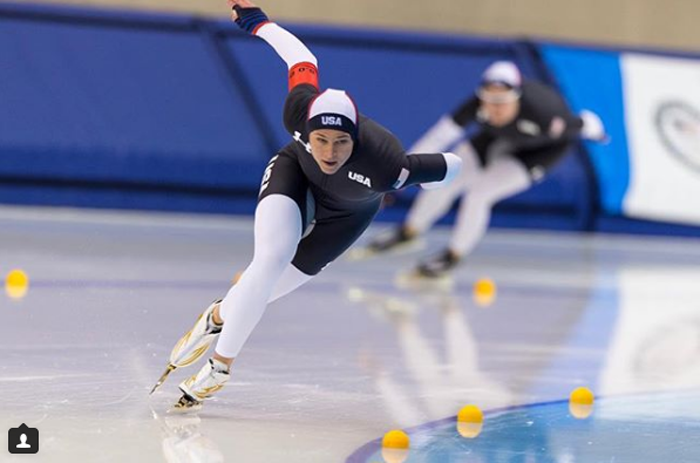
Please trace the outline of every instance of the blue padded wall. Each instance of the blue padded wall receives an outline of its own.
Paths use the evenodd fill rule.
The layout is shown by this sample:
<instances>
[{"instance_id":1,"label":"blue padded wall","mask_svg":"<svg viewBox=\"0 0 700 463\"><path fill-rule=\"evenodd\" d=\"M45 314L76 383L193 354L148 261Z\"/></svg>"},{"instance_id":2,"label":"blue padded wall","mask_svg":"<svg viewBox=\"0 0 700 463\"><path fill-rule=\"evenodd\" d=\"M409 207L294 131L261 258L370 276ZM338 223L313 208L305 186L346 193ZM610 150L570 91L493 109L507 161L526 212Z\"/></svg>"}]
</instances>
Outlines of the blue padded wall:
<instances>
[{"instance_id":1,"label":"blue padded wall","mask_svg":"<svg viewBox=\"0 0 700 463\"><path fill-rule=\"evenodd\" d=\"M287 89L285 65L265 43L242 33L231 23L185 17L51 7L2 4L0 10L0 148L3 158L0 168L0 201L16 203L221 212L251 213L265 161L290 139L282 124L282 108ZM514 60L529 78L549 78L533 44L509 40L289 25L290 29L306 42L319 59L322 85L347 89L357 101L361 111L391 129L408 148L429 126L473 91L484 68L496 59ZM591 209L591 183L582 152L576 149L540 185L497 206L495 224L575 229L585 228ZM382 218L400 219L416 190L400 193L396 207L384 211Z\"/></svg>"}]
</instances>

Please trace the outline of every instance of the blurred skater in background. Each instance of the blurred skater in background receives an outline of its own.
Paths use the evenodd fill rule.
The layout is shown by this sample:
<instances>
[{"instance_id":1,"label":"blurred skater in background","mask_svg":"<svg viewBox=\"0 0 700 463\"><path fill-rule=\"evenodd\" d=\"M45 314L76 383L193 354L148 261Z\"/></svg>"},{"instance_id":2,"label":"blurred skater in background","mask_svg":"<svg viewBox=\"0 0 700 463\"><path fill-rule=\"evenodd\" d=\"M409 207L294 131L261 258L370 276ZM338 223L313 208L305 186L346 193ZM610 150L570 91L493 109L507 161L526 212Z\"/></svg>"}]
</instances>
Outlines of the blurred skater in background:
<instances>
[{"instance_id":1,"label":"blurred skater in background","mask_svg":"<svg viewBox=\"0 0 700 463\"><path fill-rule=\"evenodd\" d=\"M543 84L522 79L520 71L513 62L502 61L494 63L486 69L475 95L462 103L452 114L443 116L408 152L427 152L440 151L451 147L465 136L465 128L474 123L479 128L472 137L457 144L454 152L463 160L463 168L459 177L447 188L419 193L403 224L397 228L375 238L361 254L368 255L390 251L411 242L429 229L450 210L456 199L461 199L450 242L442 252L419 263L415 271L416 276L438 277L447 273L475 248L487 230L493 205L502 200L526 190L543 179L549 170L560 160L579 137L602 142L606 137L603 125L597 115L585 110L578 116L572 113L560 95L553 89Z\"/></svg>"}]
</instances>

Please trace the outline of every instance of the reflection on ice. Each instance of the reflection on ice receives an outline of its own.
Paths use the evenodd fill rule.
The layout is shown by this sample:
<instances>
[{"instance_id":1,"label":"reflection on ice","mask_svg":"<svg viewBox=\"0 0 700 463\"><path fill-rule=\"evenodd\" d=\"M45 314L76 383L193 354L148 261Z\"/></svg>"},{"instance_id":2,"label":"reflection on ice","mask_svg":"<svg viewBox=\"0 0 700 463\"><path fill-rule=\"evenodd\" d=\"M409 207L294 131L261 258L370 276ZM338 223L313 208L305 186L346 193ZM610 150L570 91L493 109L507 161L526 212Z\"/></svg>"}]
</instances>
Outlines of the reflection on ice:
<instances>
[{"instance_id":1,"label":"reflection on ice","mask_svg":"<svg viewBox=\"0 0 700 463\"><path fill-rule=\"evenodd\" d=\"M183 415L159 417L156 412L153 412L154 418L160 422L163 435L162 444L163 454L167 463L221 463L225 461L224 456L214 441L204 436L200 430L201 424L201 417L194 415Z\"/></svg>"},{"instance_id":2,"label":"reflection on ice","mask_svg":"<svg viewBox=\"0 0 700 463\"><path fill-rule=\"evenodd\" d=\"M391 371L372 359L372 352L364 352L362 362L373 375L377 390L396 423L404 427L416 425L420 422L457 414L459 409L468 403L479 403L483 407L491 408L500 407L512 402L512 394L504 385L492 379L480 369L478 346L471 330L459 297L449 291L418 292L410 299L406 296L400 297L385 293L354 287L345 292L352 302L364 304L373 315L391 326L394 332L404 368L410 374L411 384L395 378ZM421 323L425 324L425 318L435 319L442 328L442 339L428 339L422 331ZM443 358L438 351L442 346L446 352ZM424 319L418 319L419 311ZM415 386L417 391L410 391Z\"/></svg>"}]
</instances>

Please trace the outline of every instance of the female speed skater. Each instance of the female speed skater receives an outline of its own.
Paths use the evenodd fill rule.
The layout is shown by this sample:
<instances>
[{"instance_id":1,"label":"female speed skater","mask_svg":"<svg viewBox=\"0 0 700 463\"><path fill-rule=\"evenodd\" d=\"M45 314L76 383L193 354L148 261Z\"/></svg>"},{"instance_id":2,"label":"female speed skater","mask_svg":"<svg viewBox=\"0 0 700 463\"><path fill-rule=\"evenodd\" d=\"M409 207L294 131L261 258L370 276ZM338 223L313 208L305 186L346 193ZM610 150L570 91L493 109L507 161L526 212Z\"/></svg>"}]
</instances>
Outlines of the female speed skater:
<instances>
[{"instance_id":1,"label":"female speed skater","mask_svg":"<svg viewBox=\"0 0 700 463\"><path fill-rule=\"evenodd\" d=\"M535 81L523 80L519 70L513 62L501 61L488 66L474 95L467 99L451 114L443 116L408 152L438 151L446 149L458 142L454 151L464 162L460 176L446 188L434 191L423 191L418 195L403 224L390 232L377 236L362 252L364 256L388 251L408 243L427 231L448 212L457 198L462 197L449 244L443 252L420 263L415 270L416 276L431 278L445 275L473 250L485 234L489 222L492 206L497 202L526 190L541 180L552 167L560 160L579 137L601 142L607 139L601 119L591 111L582 111L579 117L572 113L562 98L554 89ZM474 123L477 127L476 133L467 140L459 142L465 135L464 129Z\"/></svg>"},{"instance_id":2,"label":"female speed skater","mask_svg":"<svg viewBox=\"0 0 700 463\"><path fill-rule=\"evenodd\" d=\"M230 367L263 314L267 305L305 284L348 249L366 229L379 209L384 194L414 184L430 189L446 185L459 174L462 160L452 153L417 154L407 155L397 138L382 126L359 113L353 100L345 91L332 89L320 90L318 60L297 37L267 18L264 12L248 0L229 0L235 22L243 29L267 42L288 65L289 91L284 107L284 123L293 140L272 157L263 175L254 222L254 257L240 278L222 300L213 302L200 316L193 327L174 347L166 371L153 389L158 388L173 369L190 365L203 357L214 340L219 337L214 354L199 371L180 384L182 395L175 409L193 409L221 389L230 377Z\"/></svg>"}]
</instances>

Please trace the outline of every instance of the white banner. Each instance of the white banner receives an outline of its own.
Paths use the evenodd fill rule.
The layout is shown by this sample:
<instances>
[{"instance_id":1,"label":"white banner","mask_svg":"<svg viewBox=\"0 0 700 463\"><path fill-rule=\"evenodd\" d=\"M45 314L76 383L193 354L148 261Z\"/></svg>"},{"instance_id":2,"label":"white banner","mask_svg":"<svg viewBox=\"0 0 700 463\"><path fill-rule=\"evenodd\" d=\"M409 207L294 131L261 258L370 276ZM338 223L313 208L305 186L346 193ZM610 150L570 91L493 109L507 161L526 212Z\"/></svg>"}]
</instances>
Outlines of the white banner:
<instances>
[{"instance_id":1,"label":"white banner","mask_svg":"<svg viewBox=\"0 0 700 463\"><path fill-rule=\"evenodd\" d=\"M623 82L626 125L629 146L630 168L629 188L623 203L623 210L628 217L692 224L700 224L700 61L635 54L621 55L621 67Z\"/></svg>"}]
</instances>

